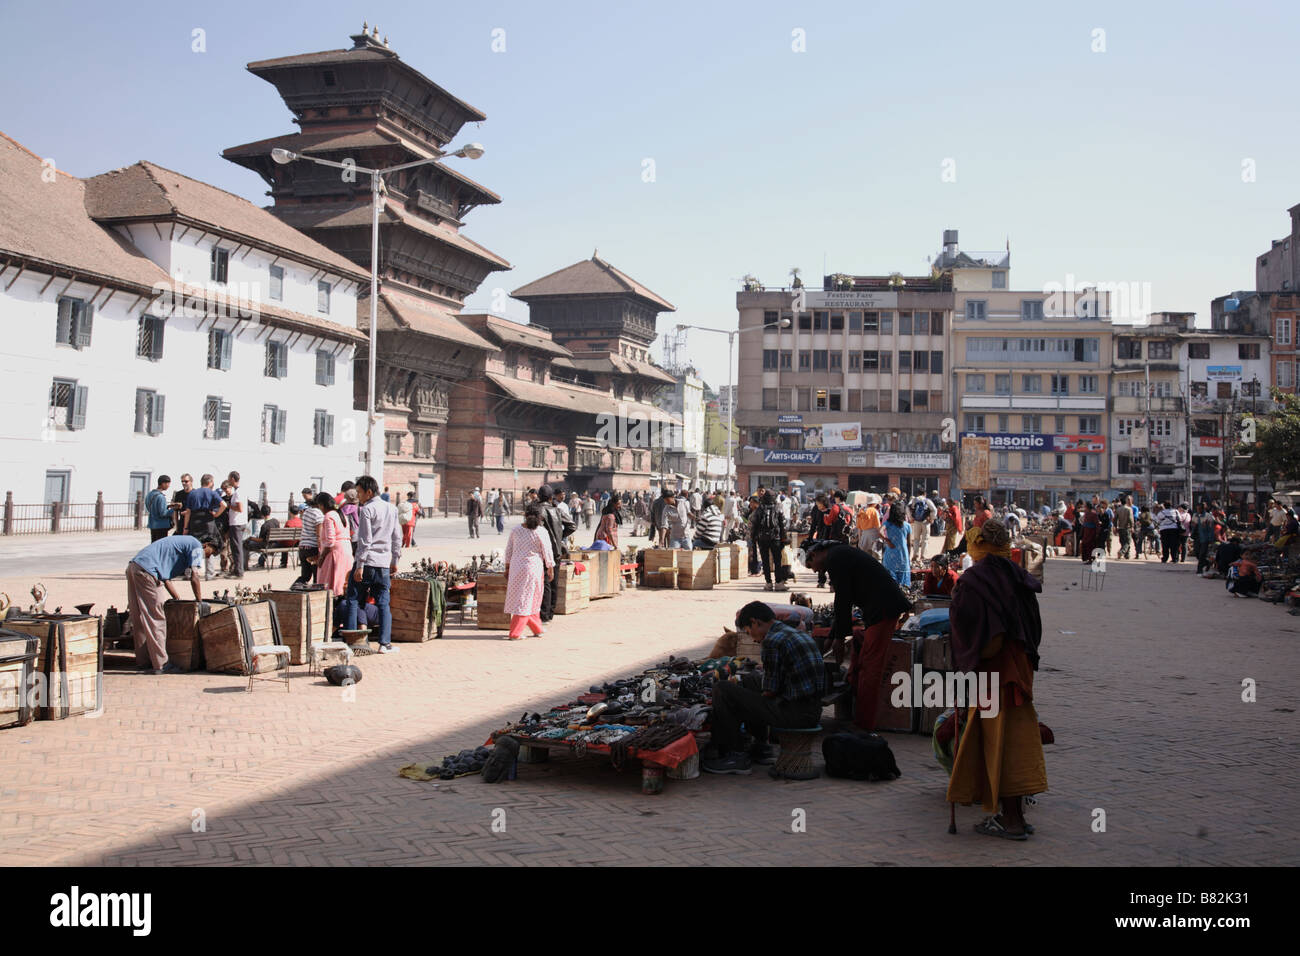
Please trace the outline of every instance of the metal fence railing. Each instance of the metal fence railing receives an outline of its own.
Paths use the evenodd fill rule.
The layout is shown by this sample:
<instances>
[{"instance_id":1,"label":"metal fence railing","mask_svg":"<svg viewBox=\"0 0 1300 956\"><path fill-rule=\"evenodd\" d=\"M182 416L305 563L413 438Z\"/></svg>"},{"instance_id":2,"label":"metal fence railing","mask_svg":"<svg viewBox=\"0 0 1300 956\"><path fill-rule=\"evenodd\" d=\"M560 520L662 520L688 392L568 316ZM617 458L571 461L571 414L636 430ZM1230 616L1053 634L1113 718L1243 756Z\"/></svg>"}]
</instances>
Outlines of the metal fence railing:
<instances>
[{"instance_id":1,"label":"metal fence railing","mask_svg":"<svg viewBox=\"0 0 1300 956\"><path fill-rule=\"evenodd\" d=\"M0 524L0 533L6 536L34 534L128 530L139 530L146 526L143 496L138 496L135 502L105 502L101 492L93 503L73 503L57 502L41 504L19 504L14 502L12 492L6 492Z\"/></svg>"}]
</instances>

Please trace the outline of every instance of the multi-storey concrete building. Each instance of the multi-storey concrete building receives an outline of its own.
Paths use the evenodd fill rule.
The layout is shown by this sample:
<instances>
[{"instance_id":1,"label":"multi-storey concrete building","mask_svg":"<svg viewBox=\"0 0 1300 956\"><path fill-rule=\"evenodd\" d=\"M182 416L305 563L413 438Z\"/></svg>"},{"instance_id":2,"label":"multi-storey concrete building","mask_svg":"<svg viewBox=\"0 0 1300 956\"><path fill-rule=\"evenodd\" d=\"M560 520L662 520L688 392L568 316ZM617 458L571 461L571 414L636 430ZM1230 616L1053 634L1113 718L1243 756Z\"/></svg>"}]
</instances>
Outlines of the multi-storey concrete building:
<instances>
[{"instance_id":1,"label":"multi-storey concrete building","mask_svg":"<svg viewBox=\"0 0 1300 956\"><path fill-rule=\"evenodd\" d=\"M962 435L990 439L990 489L962 488L967 495L988 491L995 502L1012 501L1026 508L1055 503L1058 499L1109 491L1107 403L1111 365L1111 329L1108 294L1091 291L1076 292L1012 291L993 287L998 269L969 270L954 297L953 360Z\"/></svg>"}]
</instances>

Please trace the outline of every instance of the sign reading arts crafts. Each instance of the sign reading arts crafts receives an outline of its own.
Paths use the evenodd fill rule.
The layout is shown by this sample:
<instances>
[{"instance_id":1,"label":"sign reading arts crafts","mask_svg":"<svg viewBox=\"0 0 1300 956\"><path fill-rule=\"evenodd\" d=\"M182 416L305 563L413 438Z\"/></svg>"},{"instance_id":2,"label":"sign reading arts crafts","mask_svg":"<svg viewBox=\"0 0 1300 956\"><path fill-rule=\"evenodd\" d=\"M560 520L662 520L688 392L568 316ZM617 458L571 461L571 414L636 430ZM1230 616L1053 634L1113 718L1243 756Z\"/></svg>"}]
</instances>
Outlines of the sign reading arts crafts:
<instances>
[{"instance_id":1,"label":"sign reading arts crafts","mask_svg":"<svg viewBox=\"0 0 1300 956\"><path fill-rule=\"evenodd\" d=\"M821 451L798 451L766 450L764 454L764 463L817 465L821 463Z\"/></svg>"}]
</instances>

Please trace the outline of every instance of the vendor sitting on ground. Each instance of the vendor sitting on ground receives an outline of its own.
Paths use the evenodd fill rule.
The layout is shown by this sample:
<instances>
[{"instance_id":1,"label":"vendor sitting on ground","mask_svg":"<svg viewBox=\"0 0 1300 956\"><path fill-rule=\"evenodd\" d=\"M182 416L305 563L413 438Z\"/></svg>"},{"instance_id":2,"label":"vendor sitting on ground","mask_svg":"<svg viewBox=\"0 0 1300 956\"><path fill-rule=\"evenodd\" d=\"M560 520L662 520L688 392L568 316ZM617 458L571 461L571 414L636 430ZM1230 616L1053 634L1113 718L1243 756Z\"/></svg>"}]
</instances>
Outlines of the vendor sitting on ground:
<instances>
[{"instance_id":1,"label":"vendor sitting on ground","mask_svg":"<svg viewBox=\"0 0 1300 956\"><path fill-rule=\"evenodd\" d=\"M1242 540L1239 536L1234 536L1227 542L1219 545L1214 557L1215 568L1221 576L1227 577L1233 564L1241 558L1243 553Z\"/></svg>"},{"instance_id":2,"label":"vendor sitting on ground","mask_svg":"<svg viewBox=\"0 0 1300 956\"><path fill-rule=\"evenodd\" d=\"M958 579L958 573L950 567L947 558L941 554L934 556L931 560L930 567L924 574L922 589L923 595L931 596L936 595L951 595Z\"/></svg>"},{"instance_id":3,"label":"vendor sitting on ground","mask_svg":"<svg viewBox=\"0 0 1300 956\"><path fill-rule=\"evenodd\" d=\"M767 741L769 727L795 728L816 726L820 720L825 683L825 669L819 648L811 637L776 620L771 606L756 600L742 607L737 617L737 626L761 647L762 673L742 676L742 683L726 682L714 684L711 753L704 755L701 764L703 770L718 774L749 774L752 762L773 763L773 755ZM742 722L755 740L749 753L740 750Z\"/></svg>"},{"instance_id":4,"label":"vendor sitting on ground","mask_svg":"<svg viewBox=\"0 0 1300 956\"><path fill-rule=\"evenodd\" d=\"M1235 597L1248 597L1257 596L1263 582L1257 565L1247 557L1242 557L1230 566L1230 570L1227 576L1226 587L1227 591Z\"/></svg>"}]
</instances>

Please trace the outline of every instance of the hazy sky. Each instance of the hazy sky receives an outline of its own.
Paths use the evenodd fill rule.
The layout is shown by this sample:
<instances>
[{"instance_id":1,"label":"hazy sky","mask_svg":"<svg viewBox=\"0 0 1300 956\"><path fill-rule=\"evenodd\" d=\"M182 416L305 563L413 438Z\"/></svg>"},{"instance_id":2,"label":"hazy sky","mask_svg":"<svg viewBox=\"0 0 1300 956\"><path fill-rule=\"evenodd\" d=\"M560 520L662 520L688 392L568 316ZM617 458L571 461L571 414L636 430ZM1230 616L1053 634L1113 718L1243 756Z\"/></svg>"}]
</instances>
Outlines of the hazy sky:
<instances>
[{"instance_id":1,"label":"hazy sky","mask_svg":"<svg viewBox=\"0 0 1300 956\"><path fill-rule=\"evenodd\" d=\"M600 250L599 254L678 306L660 321L661 333L678 322L734 328L737 280L748 271L777 286L797 264L811 285L829 272L924 272L945 228L959 228L962 248L994 251L1011 241L1013 289L1077 279L1150 283L1152 309L1208 312L1211 297L1253 285L1253 258L1289 229L1285 208L1300 202L1300 129L1295 110L1294 47L1300 13L1287 3L690 3L249 3L19 4L6 0L0 10L6 43L0 69L5 104L0 129L73 174L88 176L145 158L266 204L262 180L219 157L222 148L294 130L274 88L243 69L252 60L344 47L367 16L406 62L489 116L464 136L485 143L487 156L462 170L504 198L469 215L466 233L513 262L513 271L491 275L470 305L485 310L494 287L510 290ZM693 332L689 350L712 386L727 381L723 337ZM193 29L206 30L206 53L191 51ZM493 52L494 30L504 30L505 52ZM526 318L523 304L511 302L511 317Z\"/></svg>"}]
</instances>

